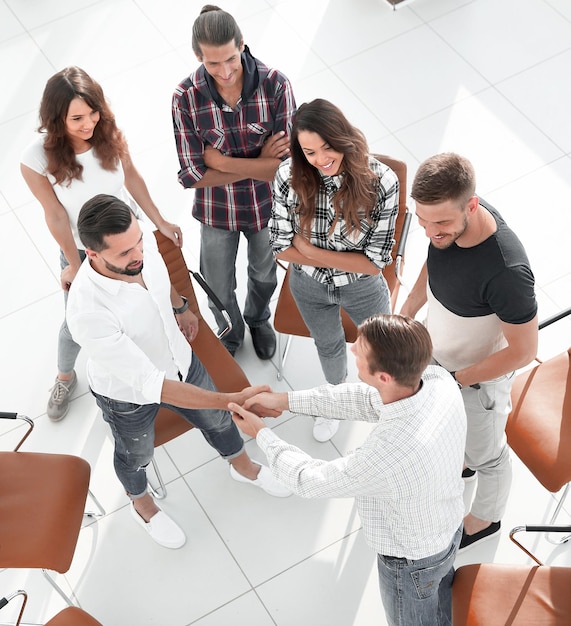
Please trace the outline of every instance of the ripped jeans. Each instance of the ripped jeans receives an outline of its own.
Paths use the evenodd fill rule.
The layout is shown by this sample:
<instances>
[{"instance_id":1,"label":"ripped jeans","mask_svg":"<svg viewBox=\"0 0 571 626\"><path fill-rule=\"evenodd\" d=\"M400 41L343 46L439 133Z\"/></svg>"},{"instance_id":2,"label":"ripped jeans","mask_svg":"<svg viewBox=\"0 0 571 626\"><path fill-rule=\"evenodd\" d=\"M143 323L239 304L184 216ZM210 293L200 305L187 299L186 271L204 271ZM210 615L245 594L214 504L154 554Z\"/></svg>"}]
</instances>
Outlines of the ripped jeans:
<instances>
[{"instance_id":1,"label":"ripped jeans","mask_svg":"<svg viewBox=\"0 0 571 626\"><path fill-rule=\"evenodd\" d=\"M101 410L105 421L110 425L115 442L114 465L117 476L131 499L135 499L144 496L147 490L146 468L153 458L154 448L154 426L156 416L161 406L167 407L179 414L201 431L207 442L226 460L230 460L240 455L244 449L244 442L228 411L213 409L186 409L166 404L155 404L141 405L119 401L98 394L92 391ZM193 354L191 365L185 382L210 390L215 390L215 386L197 356Z\"/></svg>"}]
</instances>

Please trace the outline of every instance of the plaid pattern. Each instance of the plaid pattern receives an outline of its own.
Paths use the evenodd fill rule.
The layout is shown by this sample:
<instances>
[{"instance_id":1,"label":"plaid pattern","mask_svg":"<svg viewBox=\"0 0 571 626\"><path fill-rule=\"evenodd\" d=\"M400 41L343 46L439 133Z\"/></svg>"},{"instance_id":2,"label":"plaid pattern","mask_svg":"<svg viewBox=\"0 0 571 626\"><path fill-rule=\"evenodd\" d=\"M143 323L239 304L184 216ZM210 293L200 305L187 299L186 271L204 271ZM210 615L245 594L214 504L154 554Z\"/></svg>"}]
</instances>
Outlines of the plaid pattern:
<instances>
[{"instance_id":1,"label":"plaid pattern","mask_svg":"<svg viewBox=\"0 0 571 626\"><path fill-rule=\"evenodd\" d=\"M398 212L399 182L395 173L390 168L369 156L369 166L378 178L378 197L376 205L371 214L371 221L361 220L361 230L349 234L345 221L339 219L330 237L328 233L335 217L333 199L343 182L343 174L331 177L322 175L322 184L316 202L316 213L311 229L311 243L318 247L335 251L352 252L363 252L371 262L381 269L387 264L392 263L391 251L395 243L394 239L395 225ZM274 182L274 198L271 218L269 223L270 239L274 254L278 254L290 247L295 233L300 233L299 216L292 211L299 205L299 197L290 185L291 158L279 165ZM351 273L332 268L323 268L303 265L302 269L320 283L342 286L358 280L361 274Z\"/></svg>"},{"instance_id":2,"label":"plaid pattern","mask_svg":"<svg viewBox=\"0 0 571 626\"><path fill-rule=\"evenodd\" d=\"M298 495L305 498L355 497L367 543L378 553L402 558L419 559L438 553L449 545L462 520L464 512L462 470L466 432L466 417L461 395L453 379L445 369L430 365L425 372L421 389L413 396L384 405L376 389L363 383L321 386L313 390L288 392L290 411L312 416L372 422L373 429L360 447L344 456L331 461L312 458L300 449L282 440L269 428L261 429L256 438L259 447L266 453L273 475Z\"/></svg>"},{"instance_id":3,"label":"plaid pattern","mask_svg":"<svg viewBox=\"0 0 571 626\"><path fill-rule=\"evenodd\" d=\"M289 80L277 70L271 69L252 57L247 47L242 54L244 73L244 89L251 85L250 93L244 93L234 110L221 101L203 65L178 86L173 94L172 111L175 139L181 169L178 173L179 182L186 188L191 188L202 178L207 169L203 159L204 147L209 144L228 156L254 158L259 157L264 141L271 135L284 130L289 136L296 105ZM193 215L201 222L216 228L257 232L266 227L271 211L271 184L264 181L247 179L228 185L195 189Z\"/></svg>"}]
</instances>

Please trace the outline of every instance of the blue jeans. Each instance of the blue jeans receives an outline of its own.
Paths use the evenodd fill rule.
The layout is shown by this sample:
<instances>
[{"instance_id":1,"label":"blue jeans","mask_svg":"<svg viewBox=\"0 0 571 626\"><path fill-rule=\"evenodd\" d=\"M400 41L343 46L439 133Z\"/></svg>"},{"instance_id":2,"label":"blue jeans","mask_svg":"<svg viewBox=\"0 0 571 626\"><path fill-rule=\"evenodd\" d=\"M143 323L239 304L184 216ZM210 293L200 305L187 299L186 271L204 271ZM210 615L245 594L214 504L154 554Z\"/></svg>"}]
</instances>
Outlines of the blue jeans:
<instances>
[{"instance_id":1,"label":"blue jeans","mask_svg":"<svg viewBox=\"0 0 571 626\"><path fill-rule=\"evenodd\" d=\"M173 406L165 403L157 404L141 405L114 400L98 394L92 391L101 410L105 421L109 423L115 440L114 465L117 476L128 494L133 499L144 496L147 489L146 467L152 461L154 450L154 425L156 416L161 406L170 408L200 430L208 443L224 458L229 460L240 455L244 449L244 442L228 411L216 409L187 409ZM193 354L192 362L185 382L210 390L215 390L215 386L198 358Z\"/></svg>"},{"instance_id":2,"label":"blue jeans","mask_svg":"<svg viewBox=\"0 0 571 626\"><path fill-rule=\"evenodd\" d=\"M347 378L347 361L346 342L340 314L341 306L357 326L372 315L390 313L390 296L386 282L382 274L364 276L355 282L339 287L320 283L300 269L293 266L290 278L290 288L306 325L309 329L316 346L324 375L329 384L339 384Z\"/></svg>"},{"instance_id":3,"label":"blue jeans","mask_svg":"<svg viewBox=\"0 0 571 626\"><path fill-rule=\"evenodd\" d=\"M454 573L454 562L462 534L462 526L456 532L450 546L443 551L432 556L416 560L377 555L380 591L389 626L451 626L452 584Z\"/></svg>"},{"instance_id":4,"label":"blue jeans","mask_svg":"<svg viewBox=\"0 0 571 626\"><path fill-rule=\"evenodd\" d=\"M240 231L228 231L201 224L201 235L200 267L206 281L224 305L230 316L233 326L232 330L223 339L224 345L235 350L242 344L245 330L244 320L249 327L258 327L270 318L269 303L277 284L276 267L269 241L268 228L255 232L243 232L248 242L247 292L243 318L236 297L236 260L240 236ZM209 306L221 331L226 325L225 320L210 301Z\"/></svg>"},{"instance_id":5,"label":"blue jeans","mask_svg":"<svg viewBox=\"0 0 571 626\"><path fill-rule=\"evenodd\" d=\"M59 372L63 374L71 373L74 368L77 357L81 347L74 341L69 330L65 317L60 328L58 339L58 352L57 363ZM69 263L61 250L60 253L60 264L62 271ZM78 250L82 263L86 256L84 250ZM64 291L64 306L67 307L68 291Z\"/></svg>"}]
</instances>

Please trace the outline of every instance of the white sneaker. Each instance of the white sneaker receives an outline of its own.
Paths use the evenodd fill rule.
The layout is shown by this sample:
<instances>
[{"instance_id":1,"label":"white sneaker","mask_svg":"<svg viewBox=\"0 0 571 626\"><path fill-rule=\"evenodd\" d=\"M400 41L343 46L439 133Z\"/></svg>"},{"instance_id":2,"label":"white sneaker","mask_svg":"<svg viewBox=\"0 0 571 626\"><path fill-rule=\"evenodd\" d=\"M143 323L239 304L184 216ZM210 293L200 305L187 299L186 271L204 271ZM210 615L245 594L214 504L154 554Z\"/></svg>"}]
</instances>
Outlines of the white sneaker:
<instances>
[{"instance_id":1,"label":"white sneaker","mask_svg":"<svg viewBox=\"0 0 571 626\"><path fill-rule=\"evenodd\" d=\"M291 491L274 478L269 468L262 464L253 461L256 465L260 465L261 468L256 479L252 480L238 473L230 463L230 474L233 479L239 482L247 483L260 488L270 495L277 497L287 497L293 494Z\"/></svg>"},{"instance_id":2,"label":"white sneaker","mask_svg":"<svg viewBox=\"0 0 571 626\"><path fill-rule=\"evenodd\" d=\"M172 549L177 549L181 547L185 544L186 538L184 533L180 527L165 513L161 510L151 517L150 521L146 522L135 509L133 502L131 502L130 507L132 516L135 520L150 536L156 543L164 547Z\"/></svg>"},{"instance_id":3,"label":"white sneaker","mask_svg":"<svg viewBox=\"0 0 571 626\"><path fill-rule=\"evenodd\" d=\"M329 440L337 433L339 426L339 421L320 417L314 418L313 435L316 440L320 442L325 442Z\"/></svg>"}]
</instances>

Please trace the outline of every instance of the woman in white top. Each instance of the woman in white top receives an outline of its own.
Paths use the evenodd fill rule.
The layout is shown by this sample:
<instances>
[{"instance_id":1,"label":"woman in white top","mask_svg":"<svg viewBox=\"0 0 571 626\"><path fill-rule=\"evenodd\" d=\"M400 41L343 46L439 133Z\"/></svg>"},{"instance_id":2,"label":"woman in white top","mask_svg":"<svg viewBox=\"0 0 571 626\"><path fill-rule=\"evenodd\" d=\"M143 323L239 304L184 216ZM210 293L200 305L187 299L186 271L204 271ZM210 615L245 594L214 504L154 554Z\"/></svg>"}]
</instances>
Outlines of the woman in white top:
<instances>
[{"instance_id":1,"label":"woman in white top","mask_svg":"<svg viewBox=\"0 0 571 626\"><path fill-rule=\"evenodd\" d=\"M67 293L85 256L77 231L77 217L83 204L97 194L104 193L128 200L127 191L159 230L178 245L182 245L182 235L179 227L164 220L149 194L146 184L132 162L125 138L118 128L101 88L86 72L76 67L68 67L51 77L46 84L39 110L40 124L38 129L41 134L25 151L21 160L21 172L29 188L43 207L48 228L61 249L61 285L67 303ZM64 319L59 335L58 350L58 374L48 402L47 415L54 421L62 419L68 411L70 397L78 381L73 368L80 348L73 340Z\"/></svg>"}]
</instances>

